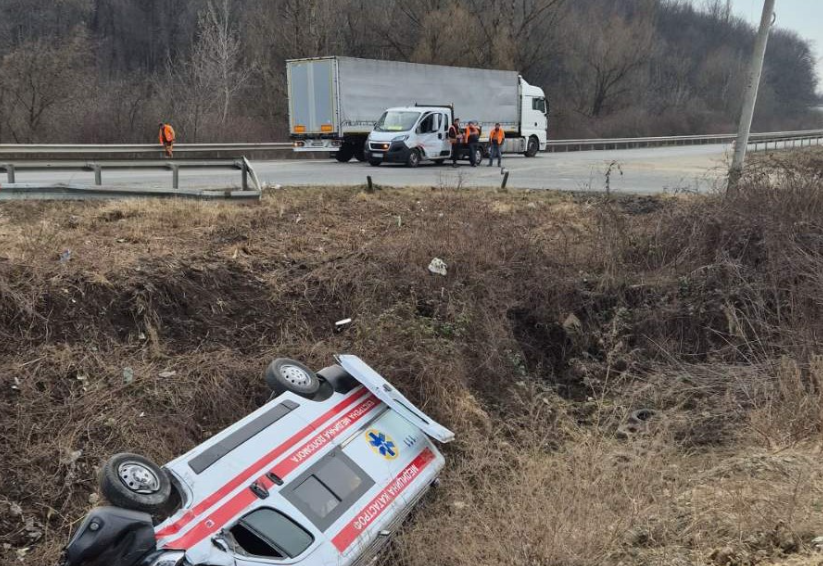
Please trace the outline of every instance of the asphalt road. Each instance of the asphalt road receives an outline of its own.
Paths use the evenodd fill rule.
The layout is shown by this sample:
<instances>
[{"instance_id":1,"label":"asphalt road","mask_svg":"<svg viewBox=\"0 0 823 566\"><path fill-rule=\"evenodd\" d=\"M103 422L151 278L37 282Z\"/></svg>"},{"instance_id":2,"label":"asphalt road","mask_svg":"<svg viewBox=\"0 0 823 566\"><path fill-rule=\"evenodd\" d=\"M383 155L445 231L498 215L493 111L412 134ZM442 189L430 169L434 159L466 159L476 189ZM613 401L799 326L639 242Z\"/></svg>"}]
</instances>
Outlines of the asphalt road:
<instances>
[{"instance_id":1,"label":"asphalt road","mask_svg":"<svg viewBox=\"0 0 823 566\"><path fill-rule=\"evenodd\" d=\"M699 145L652 148L541 154L534 158L519 156L505 156L503 165L510 173L508 184L509 188L576 190L603 190L606 186L606 173L611 169L609 182L612 190L629 193L656 193L668 191L710 191L719 185L727 169L730 145ZM376 167L354 161L344 164L325 159L321 160L296 160L256 161L253 165L261 182L269 186L364 185L369 174L378 185L392 186L497 187L503 181L500 169L483 165L472 169L466 162L456 169L448 165L423 165L414 169L398 165L383 165ZM160 171L107 171L103 170L103 185L139 187L171 187L171 173ZM180 170L181 188L201 188L240 186L239 170ZM92 172L17 172L17 182L72 183L93 184Z\"/></svg>"}]
</instances>

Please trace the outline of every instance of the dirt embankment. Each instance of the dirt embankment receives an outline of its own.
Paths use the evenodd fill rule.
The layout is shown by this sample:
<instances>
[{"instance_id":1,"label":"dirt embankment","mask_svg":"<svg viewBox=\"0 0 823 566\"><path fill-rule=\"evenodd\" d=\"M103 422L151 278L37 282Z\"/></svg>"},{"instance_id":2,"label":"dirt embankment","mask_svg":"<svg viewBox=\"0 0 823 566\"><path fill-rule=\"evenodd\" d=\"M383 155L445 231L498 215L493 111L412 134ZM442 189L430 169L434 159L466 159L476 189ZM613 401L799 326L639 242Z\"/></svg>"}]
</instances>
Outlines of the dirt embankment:
<instances>
[{"instance_id":1,"label":"dirt embankment","mask_svg":"<svg viewBox=\"0 0 823 566\"><path fill-rule=\"evenodd\" d=\"M276 355L293 356L318 368L338 352L355 352L386 374L413 399L457 432L441 491L428 499L385 556L385 564L648 565L814 563L815 537L823 534L823 475L818 445L823 425L823 361L819 359L823 281L823 186L814 160L797 165L770 164L769 175L753 176L737 201L700 197L612 199L525 192L505 194L454 190L362 192L350 189L285 190L268 194L260 206L158 202L3 204L0 212L0 564L53 564L74 525L96 500L96 470L111 453L129 449L165 462L251 411L267 398L262 371ZM426 268L434 256L448 264L447 276L431 275ZM334 321L352 316L352 327L335 333Z\"/></svg>"}]
</instances>

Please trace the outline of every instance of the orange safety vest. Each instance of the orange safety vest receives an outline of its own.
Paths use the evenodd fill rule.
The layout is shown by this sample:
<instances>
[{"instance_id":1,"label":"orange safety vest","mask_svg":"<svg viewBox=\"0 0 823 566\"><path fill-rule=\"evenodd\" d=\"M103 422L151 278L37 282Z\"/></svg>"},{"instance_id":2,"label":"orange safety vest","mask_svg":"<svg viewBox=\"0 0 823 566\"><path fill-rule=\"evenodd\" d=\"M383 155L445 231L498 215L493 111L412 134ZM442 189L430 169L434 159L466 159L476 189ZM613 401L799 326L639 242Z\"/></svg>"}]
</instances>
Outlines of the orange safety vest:
<instances>
[{"instance_id":1,"label":"orange safety vest","mask_svg":"<svg viewBox=\"0 0 823 566\"><path fill-rule=\"evenodd\" d=\"M494 128L490 134L490 139L489 137L490 142L494 142L496 140L497 145L502 145L505 138L505 134L502 128Z\"/></svg>"},{"instance_id":2,"label":"orange safety vest","mask_svg":"<svg viewBox=\"0 0 823 566\"><path fill-rule=\"evenodd\" d=\"M175 140L175 132L171 125L167 124L164 124L159 133L159 138L160 144L173 143Z\"/></svg>"},{"instance_id":3,"label":"orange safety vest","mask_svg":"<svg viewBox=\"0 0 823 566\"><path fill-rule=\"evenodd\" d=\"M472 136L479 136L480 132L479 128L476 127L472 124L468 124L465 129L465 141L467 144Z\"/></svg>"},{"instance_id":4,"label":"orange safety vest","mask_svg":"<svg viewBox=\"0 0 823 566\"><path fill-rule=\"evenodd\" d=\"M459 135L461 134L459 127L458 127L453 124L449 126L448 134L449 144L457 144Z\"/></svg>"}]
</instances>

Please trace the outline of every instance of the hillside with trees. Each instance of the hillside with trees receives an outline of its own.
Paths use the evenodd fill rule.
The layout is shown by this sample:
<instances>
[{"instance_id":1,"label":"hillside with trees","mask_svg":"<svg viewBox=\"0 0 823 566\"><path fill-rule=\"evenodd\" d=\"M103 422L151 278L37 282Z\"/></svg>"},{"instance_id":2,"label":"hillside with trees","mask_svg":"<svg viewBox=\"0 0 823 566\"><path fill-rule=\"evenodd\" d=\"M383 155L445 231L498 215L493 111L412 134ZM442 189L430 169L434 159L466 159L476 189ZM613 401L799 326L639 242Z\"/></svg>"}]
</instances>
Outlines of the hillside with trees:
<instances>
[{"instance_id":1,"label":"hillside with trees","mask_svg":"<svg viewBox=\"0 0 823 566\"><path fill-rule=\"evenodd\" d=\"M171 120L183 140L191 142L283 140L287 133L285 59L333 54L439 64L517 70L531 83L545 88L551 104L550 133L551 138L712 133L734 130L755 29L732 14L728 0L714 0L697 5L684 0L533 0L432 0L369 2L362 0L175 0L4 0L0 5L0 143L63 142L145 142L153 139L158 121ZM808 109L820 104L812 47L795 33L777 28L771 36L754 127L759 130L819 127L821 118Z\"/></svg>"}]
</instances>

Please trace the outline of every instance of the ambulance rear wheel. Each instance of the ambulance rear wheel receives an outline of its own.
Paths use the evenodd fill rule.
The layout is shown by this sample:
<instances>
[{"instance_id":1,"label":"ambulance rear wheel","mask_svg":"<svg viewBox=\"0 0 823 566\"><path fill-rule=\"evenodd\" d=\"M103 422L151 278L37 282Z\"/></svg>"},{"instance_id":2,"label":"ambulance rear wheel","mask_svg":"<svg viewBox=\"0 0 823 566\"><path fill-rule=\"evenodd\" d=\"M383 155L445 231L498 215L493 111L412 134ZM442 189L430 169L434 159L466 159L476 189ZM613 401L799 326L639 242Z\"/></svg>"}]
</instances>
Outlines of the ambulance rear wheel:
<instances>
[{"instance_id":1,"label":"ambulance rear wheel","mask_svg":"<svg viewBox=\"0 0 823 566\"><path fill-rule=\"evenodd\" d=\"M162 469L149 459L136 454L120 453L111 457L102 468L100 478L100 486L103 496L112 504L118 507L153 514L161 512L166 506L171 496L171 483L169 477Z\"/></svg>"},{"instance_id":2,"label":"ambulance rear wheel","mask_svg":"<svg viewBox=\"0 0 823 566\"><path fill-rule=\"evenodd\" d=\"M370 165L375 167L381 165L382 161L383 160L377 159L369 159L368 161Z\"/></svg>"},{"instance_id":3,"label":"ambulance rear wheel","mask_svg":"<svg viewBox=\"0 0 823 566\"><path fill-rule=\"evenodd\" d=\"M320 381L315 373L306 366L295 360L284 358L277 358L269 365L265 373L265 379L268 385L277 396L285 392L291 392L304 397L310 398L316 394L320 388Z\"/></svg>"}]
</instances>

